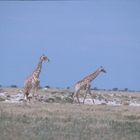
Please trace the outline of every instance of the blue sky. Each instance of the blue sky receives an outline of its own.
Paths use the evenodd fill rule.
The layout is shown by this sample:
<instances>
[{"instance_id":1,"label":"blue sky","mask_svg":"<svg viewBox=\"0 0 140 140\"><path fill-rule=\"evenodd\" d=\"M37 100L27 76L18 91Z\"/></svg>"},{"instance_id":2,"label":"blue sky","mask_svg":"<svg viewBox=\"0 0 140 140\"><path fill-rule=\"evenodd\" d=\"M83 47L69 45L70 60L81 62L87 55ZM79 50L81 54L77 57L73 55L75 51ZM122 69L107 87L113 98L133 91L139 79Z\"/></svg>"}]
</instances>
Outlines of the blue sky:
<instances>
[{"instance_id":1,"label":"blue sky","mask_svg":"<svg viewBox=\"0 0 140 140\"><path fill-rule=\"evenodd\" d=\"M0 84L5 86L14 84L22 87L25 79L29 75L30 75L37 65L40 55L45 54L51 59L51 63L44 63L40 79L42 86L49 85L52 87L61 87L59 88L72 87L79 80L80 80L85 76L96 70L100 65L104 66L108 73L99 75L92 83L92 87L96 87L104 89L111 89L116 87L122 89L126 88L140 90L139 82L140 83L140 38L140 2L137 0L119 0L115 1L109 0L104 1L102 0L95 0L93 1L69 1L65 2L61 1L46 1L37 2L29 1L31 2L6 1L8 2L0 1L0 65L1 63L0 72Z\"/></svg>"}]
</instances>

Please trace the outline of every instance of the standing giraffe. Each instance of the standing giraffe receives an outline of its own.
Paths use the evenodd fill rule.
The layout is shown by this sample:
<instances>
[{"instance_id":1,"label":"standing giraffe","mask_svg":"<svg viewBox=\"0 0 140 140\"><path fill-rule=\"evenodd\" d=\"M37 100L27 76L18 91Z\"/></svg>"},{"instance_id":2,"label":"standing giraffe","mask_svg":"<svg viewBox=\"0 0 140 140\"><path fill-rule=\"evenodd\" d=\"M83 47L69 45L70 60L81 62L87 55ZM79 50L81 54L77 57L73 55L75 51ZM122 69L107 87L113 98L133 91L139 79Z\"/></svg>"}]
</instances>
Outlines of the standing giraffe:
<instances>
[{"instance_id":1,"label":"standing giraffe","mask_svg":"<svg viewBox=\"0 0 140 140\"><path fill-rule=\"evenodd\" d=\"M80 105L79 96L81 90L85 90L86 93L84 97L83 103L83 105L86 98L87 94L91 94L90 95L94 104L94 100L91 93L91 88L90 90L91 86L91 82L102 72L106 73L105 69L101 66L102 67L100 67L93 73L87 76L81 80L76 83L75 86L75 90L73 94L72 95L74 101L74 96L76 96L78 102Z\"/></svg>"},{"instance_id":2,"label":"standing giraffe","mask_svg":"<svg viewBox=\"0 0 140 140\"><path fill-rule=\"evenodd\" d=\"M30 76L29 75L25 81L24 86L24 93L25 99L30 101L30 98L28 97L31 90L33 90L33 98L34 96L34 95L36 92L38 88L40 83L39 78L40 73L42 68L42 64L43 62L48 60L49 61L48 57L43 54L40 58L39 61L38 65L37 66L37 67Z\"/></svg>"}]
</instances>

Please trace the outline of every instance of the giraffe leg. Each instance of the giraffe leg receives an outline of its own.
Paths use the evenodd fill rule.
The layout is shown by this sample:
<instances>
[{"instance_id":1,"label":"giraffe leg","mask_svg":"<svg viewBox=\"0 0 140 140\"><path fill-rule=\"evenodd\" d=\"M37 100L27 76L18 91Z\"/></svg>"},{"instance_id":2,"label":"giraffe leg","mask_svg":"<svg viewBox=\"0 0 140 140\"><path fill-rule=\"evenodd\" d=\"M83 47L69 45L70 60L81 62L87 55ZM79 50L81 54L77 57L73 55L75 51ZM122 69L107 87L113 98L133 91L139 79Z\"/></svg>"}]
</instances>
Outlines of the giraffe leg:
<instances>
[{"instance_id":1,"label":"giraffe leg","mask_svg":"<svg viewBox=\"0 0 140 140\"><path fill-rule=\"evenodd\" d=\"M33 99L35 100L37 95L36 95L38 88L36 87L33 92Z\"/></svg>"},{"instance_id":2,"label":"giraffe leg","mask_svg":"<svg viewBox=\"0 0 140 140\"><path fill-rule=\"evenodd\" d=\"M28 99L29 91L27 87L25 90L24 88L24 98L27 102Z\"/></svg>"},{"instance_id":3,"label":"giraffe leg","mask_svg":"<svg viewBox=\"0 0 140 140\"><path fill-rule=\"evenodd\" d=\"M88 92L90 96L91 96L93 104L94 104L94 100L92 95L91 92L91 85L88 85L87 90L87 94Z\"/></svg>"},{"instance_id":4,"label":"giraffe leg","mask_svg":"<svg viewBox=\"0 0 140 140\"><path fill-rule=\"evenodd\" d=\"M30 101L30 99L29 94L32 88L32 86L30 82L31 81L26 81L24 87L24 98L26 101Z\"/></svg>"},{"instance_id":5,"label":"giraffe leg","mask_svg":"<svg viewBox=\"0 0 140 140\"><path fill-rule=\"evenodd\" d=\"M35 89L33 87L32 94L32 98L34 102Z\"/></svg>"},{"instance_id":6,"label":"giraffe leg","mask_svg":"<svg viewBox=\"0 0 140 140\"><path fill-rule=\"evenodd\" d=\"M87 96L88 93L87 90L83 100L83 105Z\"/></svg>"},{"instance_id":7,"label":"giraffe leg","mask_svg":"<svg viewBox=\"0 0 140 140\"><path fill-rule=\"evenodd\" d=\"M78 90L74 92L73 100L74 102L74 97L76 96L78 102L80 105L79 96L79 91L81 90Z\"/></svg>"},{"instance_id":8,"label":"giraffe leg","mask_svg":"<svg viewBox=\"0 0 140 140\"><path fill-rule=\"evenodd\" d=\"M37 78L37 82L36 80L34 87L33 88L33 99L35 99L35 94L36 94L39 87L40 82Z\"/></svg>"},{"instance_id":9,"label":"giraffe leg","mask_svg":"<svg viewBox=\"0 0 140 140\"><path fill-rule=\"evenodd\" d=\"M74 92L69 96L71 96L73 101L72 100L72 104L74 102L74 98L75 92Z\"/></svg>"},{"instance_id":10,"label":"giraffe leg","mask_svg":"<svg viewBox=\"0 0 140 140\"><path fill-rule=\"evenodd\" d=\"M31 97L29 97L29 91L26 91L25 96L26 96L26 100L30 102Z\"/></svg>"},{"instance_id":11,"label":"giraffe leg","mask_svg":"<svg viewBox=\"0 0 140 140\"><path fill-rule=\"evenodd\" d=\"M89 93L92 99L93 103L94 104L95 104L94 99L92 95L90 90L89 89Z\"/></svg>"},{"instance_id":12,"label":"giraffe leg","mask_svg":"<svg viewBox=\"0 0 140 140\"><path fill-rule=\"evenodd\" d=\"M79 97L79 93L77 91L76 96L77 100L80 105Z\"/></svg>"},{"instance_id":13,"label":"giraffe leg","mask_svg":"<svg viewBox=\"0 0 140 140\"><path fill-rule=\"evenodd\" d=\"M26 92L24 95L24 98L27 102L28 97Z\"/></svg>"},{"instance_id":14,"label":"giraffe leg","mask_svg":"<svg viewBox=\"0 0 140 140\"><path fill-rule=\"evenodd\" d=\"M77 100L78 101L79 101L78 96L79 87L78 89L77 86L75 86L74 91L71 96L72 96L73 102L74 104L75 98L76 96Z\"/></svg>"},{"instance_id":15,"label":"giraffe leg","mask_svg":"<svg viewBox=\"0 0 140 140\"><path fill-rule=\"evenodd\" d=\"M35 86L32 91L32 95L33 103L35 101L35 97L37 89L36 88Z\"/></svg>"},{"instance_id":16,"label":"giraffe leg","mask_svg":"<svg viewBox=\"0 0 140 140\"><path fill-rule=\"evenodd\" d=\"M73 101L74 104L74 100L77 93L77 91L74 91L72 95ZM76 96L76 98L77 98L77 97Z\"/></svg>"},{"instance_id":17,"label":"giraffe leg","mask_svg":"<svg viewBox=\"0 0 140 140\"><path fill-rule=\"evenodd\" d=\"M30 96L29 98L29 92L26 92L24 96L25 101L29 102L30 104L31 98Z\"/></svg>"},{"instance_id":18,"label":"giraffe leg","mask_svg":"<svg viewBox=\"0 0 140 140\"><path fill-rule=\"evenodd\" d=\"M84 103L86 98L88 93L89 93L90 89L90 85L88 84L87 83L85 90L86 90L85 94L86 93L83 100L83 105Z\"/></svg>"},{"instance_id":19,"label":"giraffe leg","mask_svg":"<svg viewBox=\"0 0 140 140\"><path fill-rule=\"evenodd\" d=\"M78 90L75 95L79 104L80 104L79 97L80 90Z\"/></svg>"}]
</instances>

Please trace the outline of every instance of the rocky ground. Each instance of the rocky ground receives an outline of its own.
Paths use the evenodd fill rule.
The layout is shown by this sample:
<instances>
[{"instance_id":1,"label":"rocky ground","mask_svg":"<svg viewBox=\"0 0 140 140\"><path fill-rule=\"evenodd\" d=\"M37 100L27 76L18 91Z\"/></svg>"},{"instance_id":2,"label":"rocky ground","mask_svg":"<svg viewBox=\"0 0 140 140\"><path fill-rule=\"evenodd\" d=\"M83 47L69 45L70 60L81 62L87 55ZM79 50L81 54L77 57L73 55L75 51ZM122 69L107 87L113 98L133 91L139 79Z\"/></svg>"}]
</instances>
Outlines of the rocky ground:
<instances>
[{"instance_id":1,"label":"rocky ground","mask_svg":"<svg viewBox=\"0 0 140 140\"><path fill-rule=\"evenodd\" d=\"M97 105L107 105L118 106L122 105L133 106L140 106L140 92L129 92L111 91L92 91L92 94L94 99L94 103ZM43 88L38 91L36 96L35 97L35 101L45 103L62 103L60 104L67 103L73 103L73 102L71 95L73 92L73 90L57 89L49 89ZM25 102L23 94L22 89L16 88L1 88L0 91L0 102L7 103L21 103ZM91 105L93 104L90 96L88 95L85 101L85 104L89 104ZM83 95L81 92L80 98L80 102L84 101L83 100ZM76 99L75 101L74 103L76 103ZM32 97L32 95L29 96Z\"/></svg>"}]
</instances>

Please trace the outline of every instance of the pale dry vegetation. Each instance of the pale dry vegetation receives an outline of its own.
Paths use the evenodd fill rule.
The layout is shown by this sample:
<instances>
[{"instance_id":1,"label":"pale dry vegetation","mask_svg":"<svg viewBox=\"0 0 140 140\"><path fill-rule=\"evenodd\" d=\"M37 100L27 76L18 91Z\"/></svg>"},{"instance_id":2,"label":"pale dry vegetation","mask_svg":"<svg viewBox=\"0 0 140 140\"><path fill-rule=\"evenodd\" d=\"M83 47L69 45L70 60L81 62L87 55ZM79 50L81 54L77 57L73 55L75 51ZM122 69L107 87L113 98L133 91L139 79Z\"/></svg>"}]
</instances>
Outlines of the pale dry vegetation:
<instances>
[{"instance_id":1,"label":"pale dry vegetation","mask_svg":"<svg viewBox=\"0 0 140 140\"><path fill-rule=\"evenodd\" d=\"M82 105L70 104L48 103L34 103L28 104L24 103L18 104L10 104L0 103L0 139L3 140L23 140L21 139L28 140L140 140L140 111L139 107L121 106L114 106L92 105Z\"/></svg>"}]
</instances>

